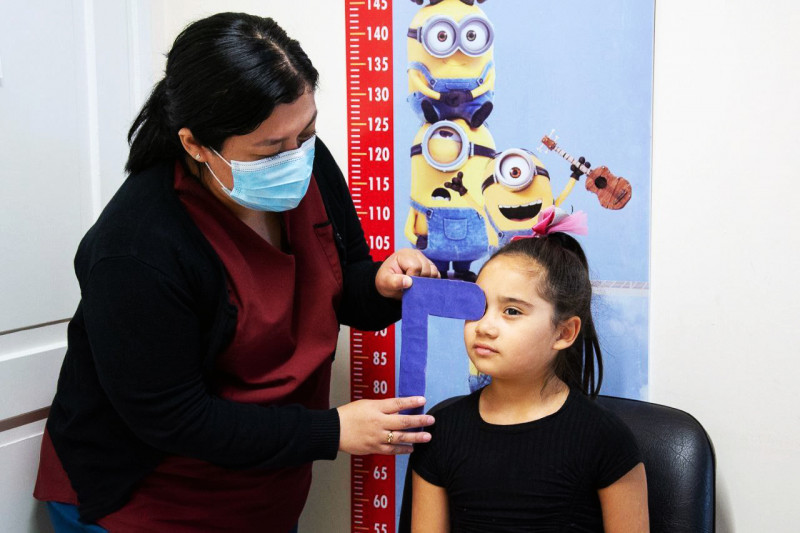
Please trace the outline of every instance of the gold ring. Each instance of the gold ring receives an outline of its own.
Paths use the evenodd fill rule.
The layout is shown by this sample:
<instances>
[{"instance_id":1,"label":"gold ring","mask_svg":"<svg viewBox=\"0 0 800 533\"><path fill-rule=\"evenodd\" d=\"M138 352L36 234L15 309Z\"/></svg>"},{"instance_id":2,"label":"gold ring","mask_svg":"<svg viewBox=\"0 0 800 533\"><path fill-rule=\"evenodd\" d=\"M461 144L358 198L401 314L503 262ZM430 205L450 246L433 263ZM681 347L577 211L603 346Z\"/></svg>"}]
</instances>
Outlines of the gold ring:
<instances>
[{"instance_id":1,"label":"gold ring","mask_svg":"<svg viewBox=\"0 0 800 533\"><path fill-rule=\"evenodd\" d=\"M388 444L392 444L394 439L393 431L389 431L389 432L386 439L386 443Z\"/></svg>"}]
</instances>

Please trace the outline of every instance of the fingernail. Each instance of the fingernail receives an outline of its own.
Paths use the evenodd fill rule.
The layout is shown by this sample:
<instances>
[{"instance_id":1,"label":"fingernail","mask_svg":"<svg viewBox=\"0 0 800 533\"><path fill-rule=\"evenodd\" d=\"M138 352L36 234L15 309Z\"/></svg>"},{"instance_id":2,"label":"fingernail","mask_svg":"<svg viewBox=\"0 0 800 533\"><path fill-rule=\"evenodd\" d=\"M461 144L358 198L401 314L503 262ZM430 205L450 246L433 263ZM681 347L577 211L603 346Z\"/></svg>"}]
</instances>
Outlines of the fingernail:
<instances>
[{"instance_id":1,"label":"fingernail","mask_svg":"<svg viewBox=\"0 0 800 533\"><path fill-rule=\"evenodd\" d=\"M427 433L423 433L421 437L423 442L429 442L431 439L431 434Z\"/></svg>"},{"instance_id":2,"label":"fingernail","mask_svg":"<svg viewBox=\"0 0 800 533\"><path fill-rule=\"evenodd\" d=\"M403 288L407 288L411 287L412 283L412 281L411 277L407 276L406 275L403 279Z\"/></svg>"},{"instance_id":3,"label":"fingernail","mask_svg":"<svg viewBox=\"0 0 800 533\"><path fill-rule=\"evenodd\" d=\"M426 421L428 425L431 425L435 423L435 418L432 416L427 416Z\"/></svg>"}]
</instances>

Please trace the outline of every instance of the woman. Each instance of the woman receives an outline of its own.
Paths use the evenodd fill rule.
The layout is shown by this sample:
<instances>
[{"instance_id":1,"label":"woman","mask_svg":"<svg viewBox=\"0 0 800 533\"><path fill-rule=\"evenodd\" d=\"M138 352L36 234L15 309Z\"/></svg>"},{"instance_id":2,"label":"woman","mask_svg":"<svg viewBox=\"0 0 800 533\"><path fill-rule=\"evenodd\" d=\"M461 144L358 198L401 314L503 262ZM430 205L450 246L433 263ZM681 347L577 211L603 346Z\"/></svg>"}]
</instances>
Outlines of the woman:
<instances>
[{"instance_id":1,"label":"woman","mask_svg":"<svg viewBox=\"0 0 800 533\"><path fill-rule=\"evenodd\" d=\"M331 365L340 322L363 329L382 329L399 318L399 298L411 275L438 276L435 267L417 251L401 250L382 263L373 263L343 178L325 145L315 137L317 73L300 47L273 20L227 12L193 23L178 36L168 57L165 79L158 83L129 132L128 178L82 241L74 262L83 297L68 329L68 347L43 443L35 496L47 502L56 528L89 527L93 531L290 531L296 523L308 493L313 459L333 459L339 450L349 453L408 453L411 444L428 440L429 433L397 431L432 424L430 416L403 416L398 411L423 404L422 398L361 401L328 410Z\"/></svg>"}]
</instances>

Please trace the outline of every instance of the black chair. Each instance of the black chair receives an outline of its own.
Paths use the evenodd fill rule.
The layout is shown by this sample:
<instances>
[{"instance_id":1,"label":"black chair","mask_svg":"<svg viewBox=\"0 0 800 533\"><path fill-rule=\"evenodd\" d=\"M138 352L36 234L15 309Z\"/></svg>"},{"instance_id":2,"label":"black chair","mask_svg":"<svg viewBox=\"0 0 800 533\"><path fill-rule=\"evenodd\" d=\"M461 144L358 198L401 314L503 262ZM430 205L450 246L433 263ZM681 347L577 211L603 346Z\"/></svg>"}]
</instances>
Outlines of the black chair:
<instances>
[{"instance_id":1,"label":"black chair","mask_svg":"<svg viewBox=\"0 0 800 533\"><path fill-rule=\"evenodd\" d=\"M715 457L712 443L704 429L696 419L684 411L648 402L599 395L598 403L613 412L627 424L635 436L642 455L647 477L650 524L651 533L713 533L715 529ZM408 533L410 529L411 499L410 468L405 480L398 533ZM455 399L451 399L435 407L432 412Z\"/></svg>"},{"instance_id":2,"label":"black chair","mask_svg":"<svg viewBox=\"0 0 800 533\"><path fill-rule=\"evenodd\" d=\"M654 403L599 395L598 403L613 412L627 424L635 436L642 455L647 477L650 523L651 533L712 533L715 529L715 456L712 442L703 427L694 417L683 411Z\"/></svg>"}]
</instances>

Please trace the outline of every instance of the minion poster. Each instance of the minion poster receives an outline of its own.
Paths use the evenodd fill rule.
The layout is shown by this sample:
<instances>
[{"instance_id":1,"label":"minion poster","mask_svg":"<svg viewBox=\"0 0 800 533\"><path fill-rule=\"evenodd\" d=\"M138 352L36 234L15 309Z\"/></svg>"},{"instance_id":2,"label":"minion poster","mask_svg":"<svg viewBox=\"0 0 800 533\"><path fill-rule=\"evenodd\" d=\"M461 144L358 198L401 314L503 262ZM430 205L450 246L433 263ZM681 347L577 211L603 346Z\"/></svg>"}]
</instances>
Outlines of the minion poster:
<instances>
[{"instance_id":1,"label":"minion poster","mask_svg":"<svg viewBox=\"0 0 800 533\"><path fill-rule=\"evenodd\" d=\"M577 237L587 254L595 293L594 312L604 359L602 394L647 400L648 345L651 116L653 63L654 1L631 0L564 0L556 3L533 0L393 0L395 229L397 247L414 246L435 263L443 276L471 282L492 251L518 236L534 235L537 225L571 213L586 212L588 233ZM463 320L429 317L426 386L427 407L481 385L463 348ZM401 495L406 459L398 459L397 494ZM397 354L403 335L397 335Z\"/></svg>"}]
</instances>

